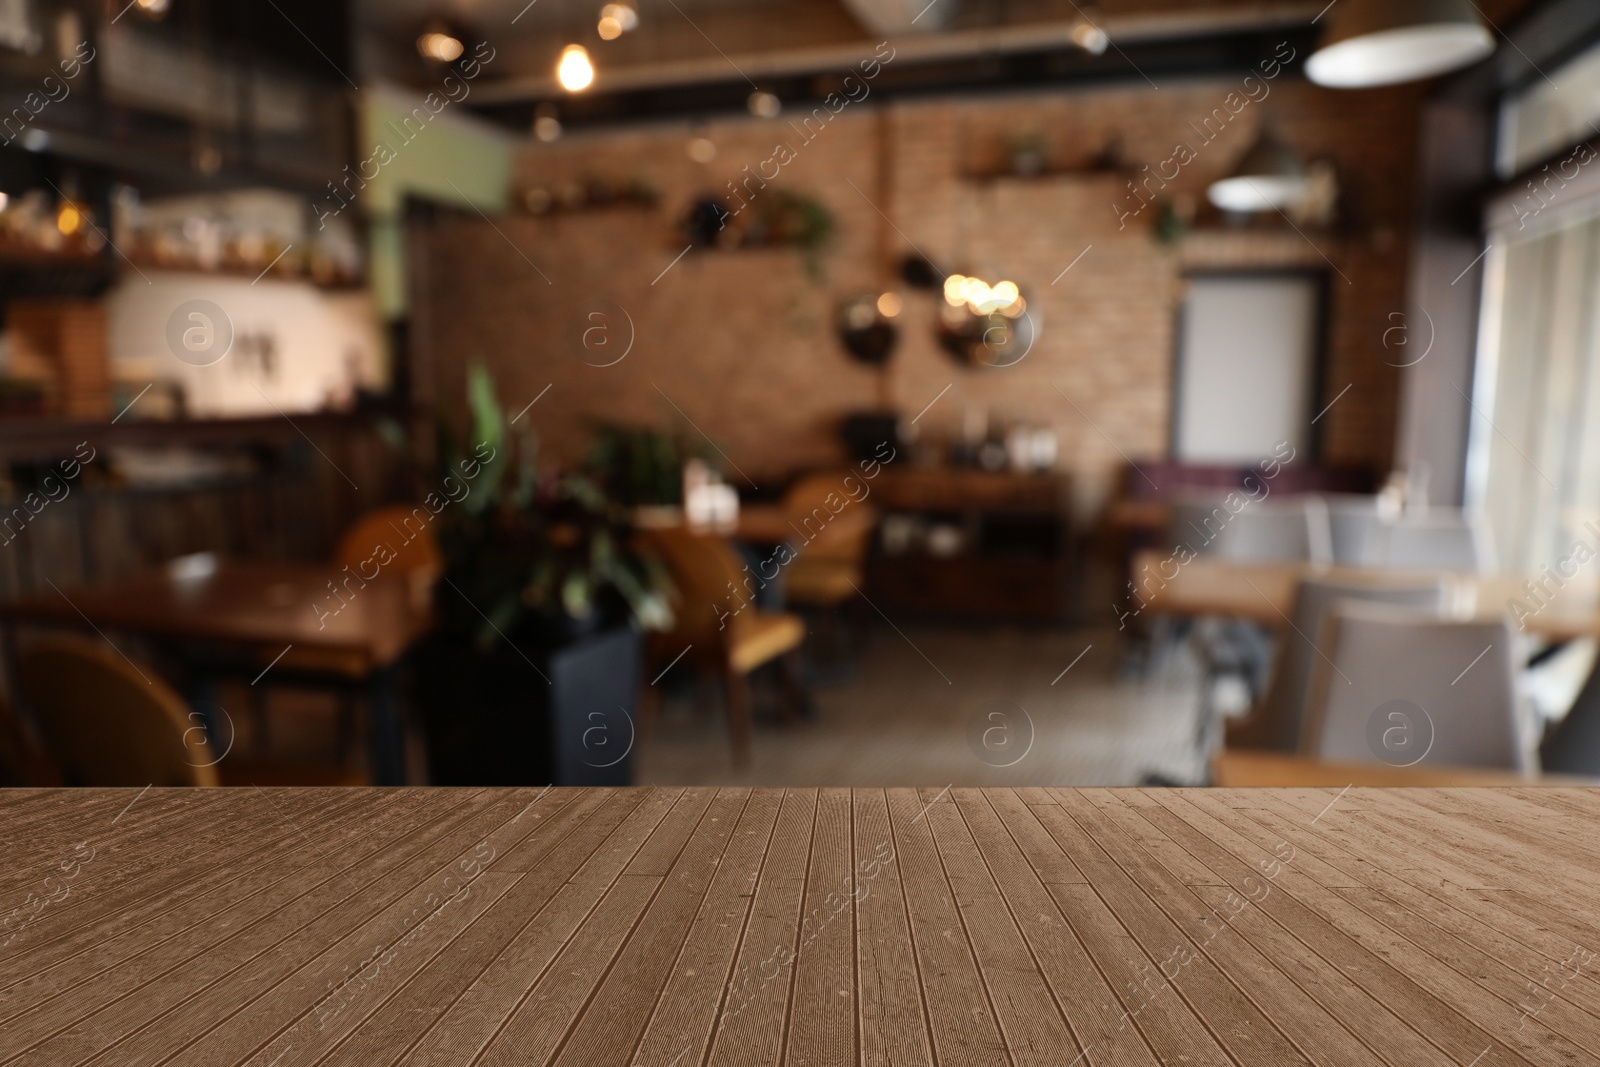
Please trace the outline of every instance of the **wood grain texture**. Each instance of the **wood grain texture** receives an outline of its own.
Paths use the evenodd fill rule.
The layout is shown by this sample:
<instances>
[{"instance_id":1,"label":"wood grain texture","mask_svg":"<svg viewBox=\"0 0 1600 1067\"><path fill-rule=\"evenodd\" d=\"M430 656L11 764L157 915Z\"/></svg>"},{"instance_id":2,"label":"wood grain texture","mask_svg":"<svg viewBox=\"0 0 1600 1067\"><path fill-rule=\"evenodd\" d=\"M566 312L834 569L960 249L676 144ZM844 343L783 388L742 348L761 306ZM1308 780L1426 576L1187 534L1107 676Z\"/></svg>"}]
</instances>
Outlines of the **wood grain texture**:
<instances>
[{"instance_id":1,"label":"wood grain texture","mask_svg":"<svg viewBox=\"0 0 1600 1067\"><path fill-rule=\"evenodd\" d=\"M1577 1067L1600 1062L1600 849L1592 839L1600 792L1592 789L1106 790L1042 789L650 789L570 790L46 790L0 793L0 896L13 920L0 939L0 1065L256 1067L570 1065L1107 1065L1386 1067ZM71 875L61 859L87 840L95 856Z\"/></svg>"}]
</instances>

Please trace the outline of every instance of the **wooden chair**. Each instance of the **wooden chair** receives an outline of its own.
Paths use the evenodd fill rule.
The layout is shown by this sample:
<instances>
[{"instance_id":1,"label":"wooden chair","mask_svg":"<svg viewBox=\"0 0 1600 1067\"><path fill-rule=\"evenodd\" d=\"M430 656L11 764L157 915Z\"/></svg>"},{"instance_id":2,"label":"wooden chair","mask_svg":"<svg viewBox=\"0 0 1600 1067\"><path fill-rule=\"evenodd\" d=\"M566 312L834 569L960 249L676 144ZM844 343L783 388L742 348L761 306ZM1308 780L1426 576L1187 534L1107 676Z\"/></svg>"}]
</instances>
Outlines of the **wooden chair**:
<instances>
[{"instance_id":1,"label":"wooden chair","mask_svg":"<svg viewBox=\"0 0 1600 1067\"><path fill-rule=\"evenodd\" d=\"M58 768L52 766L34 738L33 733L24 726L11 702L0 697L0 788L27 787L53 787L62 785Z\"/></svg>"},{"instance_id":2,"label":"wooden chair","mask_svg":"<svg viewBox=\"0 0 1600 1067\"><path fill-rule=\"evenodd\" d=\"M431 527L432 514L420 506L393 505L376 509L358 518L341 536L332 563L361 575L370 572L372 566L363 567L382 546L394 555L379 568L377 580L405 581L414 600L426 600L443 569L443 557ZM360 658L341 653L291 648L273 668L274 678L298 677L312 687L332 683L339 691L337 748L342 760L348 756L357 716L356 692L350 686L361 681L360 675L365 666ZM252 686L250 693L257 757L264 757L269 739L269 716L267 688Z\"/></svg>"},{"instance_id":3,"label":"wooden chair","mask_svg":"<svg viewBox=\"0 0 1600 1067\"><path fill-rule=\"evenodd\" d=\"M760 611L745 584L749 576L728 544L713 536L703 536L681 528L649 530L641 535L649 546L662 555L679 593L674 630L652 640L654 658L665 665L681 654L704 672L717 674L724 685L732 750L736 764L745 767L750 760L752 707L748 677L756 668L779 659L793 698L800 695L796 654L806 634L802 619L789 613ZM653 689L647 689L644 707L652 713L658 704Z\"/></svg>"},{"instance_id":4,"label":"wooden chair","mask_svg":"<svg viewBox=\"0 0 1600 1067\"><path fill-rule=\"evenodd\" d=\"M430 585L442 571L443 558L430 526L422 517L433 518L426 508L397 505L380 508L363 515L344 532L335 553L335 564L355 567L370 557L379 546L388 546L396 557L383 566L384 572L427 579Z\"/></svg>"},{"instance_id":5,"label":"wooden chair","mask_svg":"<svg viewBox=\"0 0 1600 1067\"><path fill-rule=\"evenodd\" d=\"M165 683L135 667L110 647L71 635L53 635L40 638L25 651L19 666L20 689L68 782L80 786L218 786L213 754L188 707Z\"/></svg>"},{"instance_id":6,"label":"wooden chair","mask_svg":"<svg viewBox=\"0 0 1600 1067\"><path fill-rule=\"evenodd\" d=\"M18 670L20 690L66 783L79 786L191 786L246 785L283 786L351 786L365 784L362 774L342 768L297 767L258 763L232 752L218 753L207 743L203 720L149 667L136 666L111 646L73 635L49 635L34 641L23 655Z\"/></svg>"},{"instance_id":7,"label":"wooden chair","mask_svg":"<svg viewBox=\"0 0 1600 1067\"><path fill-rule=\"evenodd\" d=\"M801 478L786 492L782 504L796 535L789 545L798 555L785 569L787 603L834 609L855 597L864 583L864 565L878 518L877 510L866 500L851 499L845 481L853 475L848 471L815 473ZM856 483L866 485L857 476Z\"/></svg>"}]
</instances>

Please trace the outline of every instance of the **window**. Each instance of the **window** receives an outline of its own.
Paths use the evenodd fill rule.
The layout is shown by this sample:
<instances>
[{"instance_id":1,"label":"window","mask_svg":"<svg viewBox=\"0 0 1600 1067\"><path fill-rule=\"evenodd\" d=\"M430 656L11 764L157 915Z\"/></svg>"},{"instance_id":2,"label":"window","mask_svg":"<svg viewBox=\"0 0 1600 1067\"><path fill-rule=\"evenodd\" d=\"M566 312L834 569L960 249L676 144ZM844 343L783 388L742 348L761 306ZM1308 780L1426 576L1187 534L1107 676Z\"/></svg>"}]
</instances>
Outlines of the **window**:
<instances>
[{"instance_id":1,"label":"window","mask_svg":"<svg viewBox=\"0 0 1600 1067\"><path fill-rule=\"evenodd\" d=\"M1576 143L1600 136L1600 46L1596 46L1559 67L1554 81L1540 77L1524 88L1506 96L1500 109L1497 166L1501 178L1510 178Z\"/></svg>"},{"instance_id":2,"label":"window","mask_svg":"<svg viewBox=\"0 0 1600 1067\"><path fill-rule=\"evenodd\" d=\"M1468 471L1469 503L1477 507L1488 524L1502 570L1532 572L1567 555L1579 536L1592 541L1583 524L1600 518L1600 197L1591 196L1558 212L1543 212L1535 225L1506 221L1490 232Z\"/></svg>"},{"instance_id":3,"label":"window","mask_svg":"<svg viewBox=\"0 0 1600 1067\"><path fill-rule=\"evenodd\" d=\"M1505 96L1500 107L1497 161L1501 176L1528 175L1488 207L1484 284L1466 480L1467 502L1485 518L1502 570L1534 572L1569 555L1577 539L1594 541L1585 524L1600 521L1600 156L1586 144L1600 135L1600 46L1595 45L1557 69L1555 80L1540 78Z\"/></svg>"}]
</instances>

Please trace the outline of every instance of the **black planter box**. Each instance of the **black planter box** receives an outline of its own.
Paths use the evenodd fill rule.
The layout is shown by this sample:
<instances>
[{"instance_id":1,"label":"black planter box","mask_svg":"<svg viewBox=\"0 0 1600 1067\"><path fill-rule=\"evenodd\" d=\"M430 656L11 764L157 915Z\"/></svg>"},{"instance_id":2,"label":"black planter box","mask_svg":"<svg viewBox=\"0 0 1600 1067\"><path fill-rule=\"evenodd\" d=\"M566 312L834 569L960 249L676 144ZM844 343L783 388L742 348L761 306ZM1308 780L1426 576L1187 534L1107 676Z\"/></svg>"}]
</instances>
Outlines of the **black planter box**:
<instances>
[{"instance_id":1,"label":"black planter box","mask_svg":"<svg viewBox=\"0 0 1600 1067\"><path fill-rule=\"evenodd\" d=\"M429 751L431 783L449 786L623 786L631 784L635 718L642 657L642 636L633 627L623 626L586 636L553 648L501 641L486 655L459 639L437 638L418 651L416 693Z\"/></svg>"}]
</instances>

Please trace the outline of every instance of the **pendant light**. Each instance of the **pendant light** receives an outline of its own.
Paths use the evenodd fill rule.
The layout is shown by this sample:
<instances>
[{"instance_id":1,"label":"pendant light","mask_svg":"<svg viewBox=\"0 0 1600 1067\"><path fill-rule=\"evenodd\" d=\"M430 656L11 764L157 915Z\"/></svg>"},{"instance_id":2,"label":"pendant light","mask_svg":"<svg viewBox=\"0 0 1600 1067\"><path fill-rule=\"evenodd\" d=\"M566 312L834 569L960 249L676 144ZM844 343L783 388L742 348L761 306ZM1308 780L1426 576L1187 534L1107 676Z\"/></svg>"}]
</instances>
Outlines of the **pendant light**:
<instances>
[{"instance_id":1,"label":"pendant light","mask_svg":"<svg viewBox=\"0 0 1600 1067\"><path fill-rule=\"evenodd\" d=\"M1230 212L1252 212L1287 209L1305 198L1309 187L1306 168L1295 151L1279 139L1270 127L1264 126L1256 141L1229 176L1212 183L1207 190L1208 199L1218 208Z\"/></svg>"},{"instance_id":2,"label":"pendant light","mask_svg":"<svg viewBox=\"0 0 1600 1067\"><path fill-rule=\"evenodd\" d=\"M1305 74L1313 83L1332 88L1366 88L1424 79L1473 64L1494 52L1495 42L1470 0L1337 0L1329 14L1329 23L1322 45L1306 61Z\"/></svg>"}]
</instances>

